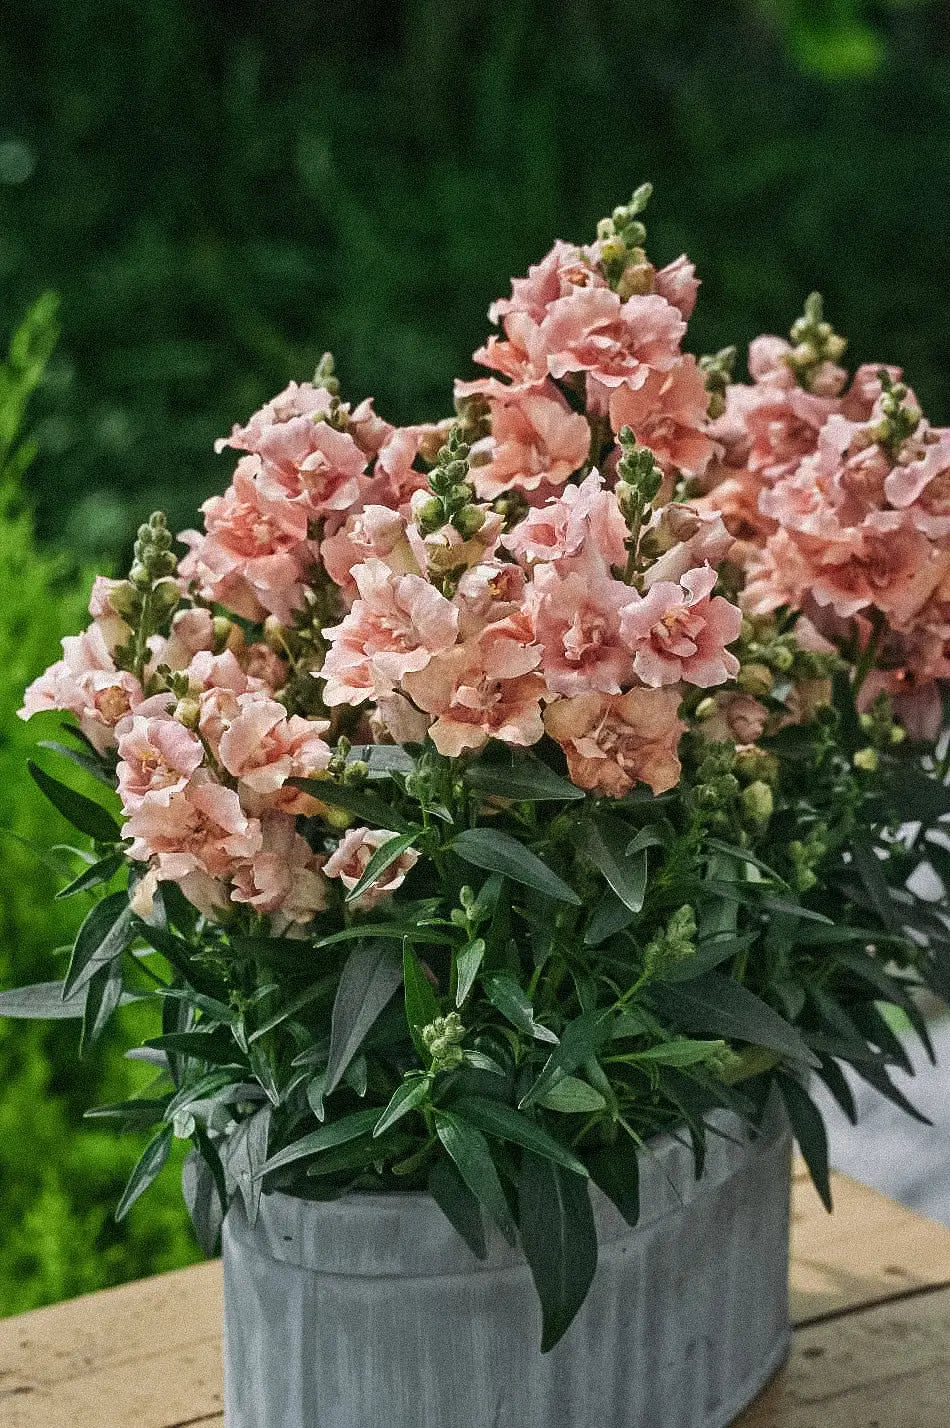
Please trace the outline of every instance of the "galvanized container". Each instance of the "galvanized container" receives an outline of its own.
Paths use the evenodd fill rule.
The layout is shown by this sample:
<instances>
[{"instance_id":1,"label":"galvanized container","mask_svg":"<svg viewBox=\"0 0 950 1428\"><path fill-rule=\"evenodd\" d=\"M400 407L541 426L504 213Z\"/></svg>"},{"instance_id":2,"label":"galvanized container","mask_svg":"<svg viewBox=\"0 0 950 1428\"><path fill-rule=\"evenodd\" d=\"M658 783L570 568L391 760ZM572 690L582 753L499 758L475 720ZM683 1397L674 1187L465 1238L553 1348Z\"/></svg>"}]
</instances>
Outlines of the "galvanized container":
<instances>
[{"instance_id":1,"label":"galvanized container","mask_svg":"<svg viewBox=\"0 0 950 1428\"><path fill-rule=\"evenodd\" d=\"M540 1317L528 1268L519 1253L497 1238L480 1263L425 1194L357 1195L319 1204L277 1194L264 1197L258 1224L252 1229L239 1202L231 1208L224 1225L226 1428L725 1428L759 1390L785 1356L789 1340L787 1288L790 1139L781 1113L774 1111L761 1135L751 1142L729 1113L716 1113L705 1174L697 1183L689 1150L672 1136L656 1140L641 1161L641 1222L632 1230L599 1192L593 1194L600 1247L599 1267L589 1297L564 1339L545 1357L539 1353Z\"/></svg>"}]
</instances>

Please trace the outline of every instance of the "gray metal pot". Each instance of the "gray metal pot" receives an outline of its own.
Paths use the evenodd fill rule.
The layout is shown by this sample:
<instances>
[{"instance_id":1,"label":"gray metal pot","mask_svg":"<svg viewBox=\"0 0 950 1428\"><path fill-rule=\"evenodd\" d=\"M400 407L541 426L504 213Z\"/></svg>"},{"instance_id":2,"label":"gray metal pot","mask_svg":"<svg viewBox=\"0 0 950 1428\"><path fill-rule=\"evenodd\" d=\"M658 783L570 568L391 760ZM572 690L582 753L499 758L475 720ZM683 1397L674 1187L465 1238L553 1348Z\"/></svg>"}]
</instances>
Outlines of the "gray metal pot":
<instances>
[{"instance_id":1,"label":"gray metal pot","mask_svg":"<svg viewBox=\"0 0 950 1428\"><path fill-rule=\"evenodd\" d=\"M787 1286L790 1142L785 1121L776 1110L760 1137L750 1142L730 1113L716 1113L705 1174L696 1182L689 1150L669 1136L656 1140L641 1161L641 1222L632 1230L603 1196L593 1191L601 1260L589 1297L564 1339L546 1357L539 1354L540 1316L528 1267L518 1252L496 1238L485 1262L478 1262L426 1194L356 1195L318 1204L275 1193L264 1198L258 1223L252 1230L239 1201L232 1206L224 1225L226 1428L724 1428L756 1394L786 1354L789 1341Z\"/></svg>"}]
</instances>

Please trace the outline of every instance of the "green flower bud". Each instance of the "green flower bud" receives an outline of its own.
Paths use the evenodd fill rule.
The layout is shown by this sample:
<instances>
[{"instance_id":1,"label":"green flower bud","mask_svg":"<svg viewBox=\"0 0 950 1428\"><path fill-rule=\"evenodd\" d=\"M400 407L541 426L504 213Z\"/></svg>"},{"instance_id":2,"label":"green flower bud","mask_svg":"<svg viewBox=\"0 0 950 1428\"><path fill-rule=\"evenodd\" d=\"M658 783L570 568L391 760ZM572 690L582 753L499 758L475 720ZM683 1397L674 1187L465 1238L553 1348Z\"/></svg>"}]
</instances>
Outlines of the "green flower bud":
<instances>
[{"instance_id":1,"label":"green flower bud","mask_svg":"<svg viewBox=\"0 0 950 1428\"><path fill-rule=\"evenodd\" d=\"M771 786L762 780L756 780L744 789L741 796L743 814L748 821L758 827L763 827L769 822L774 810L774 800Z\"/></svg>"},{"instance_id":2,"label":"green flower bud","mask_svg":"<svg viewBox=\"0 0 950 1428\"><path fill-rule=\"evenodd\" d=\"M855 767L865 772L872 773L877 771L880 761L880 756L878 750L869 745L855 753L853 757L853 763Z\"/></svg>"},{"instance_id":3,"label":"green flower bud","mask_svg":"<svg viewBox=\"0 0 950 1428\"><path fill-rule=\"evenodd\" d=\"M174 712L174 718L187 728L193 730L198 728L201 712L201 706L197 699L189 696L179 700Z\"/></svg>"},{"instance_id":4,"label":"green flower bud","mask_svg":"<svg viewBox=\"0 0 950 1428\"><path fill-rule=\"evenodd\" d=\"M742 666L736 679L737 686L743 692L759 698L771 694L773 686L773 674L766 664L758 663L750 663Z\"/></svg>"}]
</instances>

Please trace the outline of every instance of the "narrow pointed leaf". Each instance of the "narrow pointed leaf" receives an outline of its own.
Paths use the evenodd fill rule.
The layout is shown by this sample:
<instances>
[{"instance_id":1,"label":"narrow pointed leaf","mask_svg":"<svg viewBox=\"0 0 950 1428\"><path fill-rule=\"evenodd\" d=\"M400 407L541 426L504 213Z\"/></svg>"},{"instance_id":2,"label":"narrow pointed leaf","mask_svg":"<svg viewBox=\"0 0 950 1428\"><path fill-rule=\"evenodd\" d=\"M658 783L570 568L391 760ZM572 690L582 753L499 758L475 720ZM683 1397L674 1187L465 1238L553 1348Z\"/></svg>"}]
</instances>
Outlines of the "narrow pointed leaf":
<instances>
[{"instance_id":1,"label":"narrow pointed leaf","mask_svg":"<svg viewBox=\"0 0 950 1428\"><path fill-rule=\"evenodd\" d=\"M41 769L32 761L28 761L28 770L34 781L50 802L76 829L100 843L115 843L121 839L121 832L115 819L97 802L73 790Z\"/></svg>"},{"instance_id":2,"label":"narrow pointed leaf","mask_svg":"<svg viewBox=\"0 0 950 1428\"><path fill-rule=\"evenodd\" d=\"M385 1110L374 1125L373 1132L374 1138L379 1137L404 1116L425 1102L432 1086L428 1077L420 1077L413 1080L404 1081L398 1086Z\"/></svg>"},{"instance_id":3,"label":"narrow pointed leaf","mask_svg":"<svg viewBox=\"0 0 950 1428\"><path fill-rule=\"evenodd\" d=\"M604 1110L607 1104L604 1096L587 1082L568 1074L556 1082L553 1087L538 1098L538 1103L546 1109L564 1113L594 1113Z\"/></svg>"},{"instance_id":4,"label":"narrow pointed leaf","mask_svg":"<svg viewBox=\"0 0 950 1428\"><path fill-rule=\"evenodd\" d=\"M109 882L122 865L124 860L121 853L109 855L83 870L74 880L55 894L56 900L62 900Z\"/></svg>"},{"instance_id":5,"label":"narrow pointed leaf","mask_svg":"<svg viewBox=\"0 0 950 1428\"><path fill-rule=\"evenodd\" d=\"M484 979L485 992L491 1002L515 1028L540 1041L557 1045L558 1039L555 1033L535 1021L532 1007L520 985L511 977L504 974L494 974Z\"/></svg>"},{"instance_id":6,"label":"narrow pointed leaf","mask_svg":"<svg viewBox=\"0 0 950 1428\"><path fill-rule=\"evenodd\" d=\"M517 1237L517 1229L485 1137L477 1128L452 1111L437 1109L435 1113L436 1131L442 1144L454 1163L462 1180L484 1208L508 1241L514 1243Z\"/></svg>"},{"instance_id":7,"label":"narrow pointed leaf","mask_svg":"<svg viewBox=\"0 0 950 1428\"><path fill-rule=\"evenodd\" d=\"M358 898L379 879L386 870L409 848L417 841L419 835L415 833L408 833L395 836L384 843L375 851L357 882L347 894L345 900L350 903Z\"/></svg>"},{"instance_id":8,"label":"narrow pointed leaf","mask_svg":"<svg viewBox=\"0 0 950 1428\"><path fill-rule=\"evenodd\" d=\"M484 939L479 938L470 942L456 954L456 975L457 979L456 998L456 1005L459 1009L465 1001L473 985L485 955L486 945Z\"/></svg>"},{"instance_id":9,"label":"narrow pointed leaf","mask_svg":"<svg viewBox=\"0 0 950 1428\"><path fill-rule=\"evenodd\" d=\"M615 894L631 912L638 913L642 910L647 884L647 860L645 848L628 855L626 848L628 842L626 825L612 823L606 819L597 819L579 825L576 841L581 851L599 870Z\"/></svg>"},{"instance_id":10,"label":"narrow pointed leaf","mask_svg":"<svg viewBox=\"0 0 950 1428\"><path fill-rule=\"evenodd\" d=\"M660 1015L671 1020L677 1031L717 1036L744 1041L767 1048L802 1063L815 1066L818 1062L795 1028L758 997L739 984L715 972L681 984L651 984L648 997Z\"/></svg>"},{"instance_id":11,"label":"narrow pointed leaf","mask_svg":"<svg viewBox=\"0 0 950 1428\"><path fill-rule=\"evenodd\" d=\"M519 1223L522 1244L540 1300L543 1324L541 1350L546 1353L563 1337L587 1295L597 1267L597 1238L586 1181L548 1160L529 1154L523 1157L519 1186Z\"/></svg>"},{"instance_id":12,"label":"narrow pointed leaf","mask_svg":"<svg viewBox=\"0 0 950 1428\"><path fill-rule=\"evenodd\" d=\"M357 947L350 955L343 969L333 1007L326 1090L329 1095L339 1083L347 1067L359 1049L367 1033L390 1000L402 981L402 963L394 949L381 941Z\"/></svg>"},{"instance_id":13,"label":"narrow pointed leaf","mask_svg":"<svg viewBox=\"0 0 950 1428\"><path fill-rule=\"evenodd\" d=\"M378 1108L360 1110L322 1127L281 1150L267 1160L256 1172L259 1177L301 1160L313 1157L319 1153L371 1134L379 1115Z\"/></svg>"},{"instance_id":14,"label":"narrow pointed leaf","mask_svg":"<svg viewBox=\"0 0 950 1428\"><path fill-rule=\"evenodd\" d=\"M173 1140L173 1129L167 1125L149 1143L132 1172L115 1213L117 1223L124 1218L133 1205L158 1176L167 1161Z\"/></svg>"},{"instance_id":15,"label":"narrow pointed leaf","mask_svg":"<svg viewBox=\"0 0 950 1428\"><path fill-rule=\"evenodd\" d=\"M452 1162L443 1158L435 1164L430 1172L428 1183L429 1191L448 1220L465 1241L478 1259L484 1259L487 1254L485 1231L479 1201L462 1179Z\"/></svg>"},{"instance_id":16,"label":"narrow pointed leaf","mask_svg":"<svg viewBox=\"0 0 950 1428\"><path fill-rule=\"evenodd\" d=\"M86 991L84 987L64 998L62 982L46 982L0 992L0 1018L35 1019L81 1019L84 1013Z\"/></svg>"},{"instance_id":17,"label":"narrow pointed leaf","mask_svg":"<svg viewBox=\"0 0 950 1428\"><path fill-rule=\"evenodd\" d=\"M477 828L462 831L451 843L452 850L466 862L490 872L498 872L515 881L532 888L556 900L580 906L581 900L573 890L539 858L514 837L497 829L489 828Z\"/></svg>"},{"instance_id":18,"label":"narrow pointed leaf","mask_svg":"<svg viewBox=\"0 0 950 1428\"><path fill-rule=\"evenodd\" d=\"M64 984L64 999L85 985L99 969L120 955L132 939L132 913L129 906L127 893L120 891L105 897L91 908L77 934Z\"/></svg>"},{"instance_id":19,"label":"narrow pointed leaf","mask_svg":"<svg viewBox=\"0 0 950 1428\"><path fill-rule=\"evenodd\" d=\"M365 789L341 785L329 780L291 778L288 783L305 790L319 801L333 807L342 808L369 825L396 833L416 832L408 821L380 796Z\"/></svg>"},{"instance_id":20,"label":"narrow pointed leaf","mask_svg":"<svg viewBox=\"0 0 950 1428\"><path fill-rule=\"evenodd\" d=\"M581 1178L587 1178L588 1170L569 1148L556 1139L535 1121L503 1102L486 1097L468 1096L453 1102L452 1109L468 1123L484 1133L515 1144L540 1156L557 1163Z\"/></svg>"},{"instance_id":21,"label":"narrow pointed leaf","mask_svg":"<svg viewBox=\"0 0 950 1428\"><path fill-rule=\"evenodd\" d=\"M827 1210L831 1213L832 1203L827 1135L822 1116L800 1083L792 1077L779 1075L777 1079L797 1143L816 1188Z\"/></svg>"},{"instance_id":22,"label":"narrow pointed leaf","mask_svg":"<svg viewBox=\"0 0 950 1428\"><path fill-rule=\"evenodd\" d=\"M477 761L468 765L463 774L464 781L477 792L501 797L514 801L579 801L585 798L584 791L554 772L539 760L530 756L514 757L508 762Z\"/></svg>"},{"instance_id":23,"label":"narrow pointed leaf","mask_svg":"<svg viewBox=\"0 0 950 1428\"><path fill-rule=\"evenodd\" d=\"M422 1030L440 1015L440 1004L433 988L420 962L407 942L403 952L403 975L406 1018L417 1053L427 1066L430 1058L421 1034Z\"/></svg>"},{"instance_id":24,"label":"narrow pointed leaf","mask_svg":"<svg viewBox=\"0 0 950 1428\"><path fill-rule=\"evenodd\" d=\"M84 1056L100 1039L113 1013L119 1005L123 990L123 980L121 962L117 959L101 967L90 979L87 986L80 1045L80 1057Z\"/></svg>"}]
</instances>

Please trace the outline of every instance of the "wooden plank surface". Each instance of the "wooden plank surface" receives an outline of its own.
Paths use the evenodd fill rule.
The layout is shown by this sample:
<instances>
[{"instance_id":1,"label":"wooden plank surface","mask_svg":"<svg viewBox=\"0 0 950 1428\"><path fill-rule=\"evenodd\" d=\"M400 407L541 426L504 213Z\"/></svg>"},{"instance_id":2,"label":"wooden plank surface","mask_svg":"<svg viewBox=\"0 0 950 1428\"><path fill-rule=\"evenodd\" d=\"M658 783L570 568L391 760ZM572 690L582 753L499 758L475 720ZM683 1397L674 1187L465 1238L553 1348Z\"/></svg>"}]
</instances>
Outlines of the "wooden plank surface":
<instances>
[{"instance_id":1,"label":"wooden plank surface","mask_svg":"<svg viewBox=\"0 0 950 1428\"><path fill-rule=\"evenodd\" d=\"M796 1172L793 1194L792 1311L799 1328L790 1363L760 1401L740 1420L741 1428L948 1428L950 1411L950 1231L843 1177L835 1176L836 1214L828 1218L803 1174ZM220 1357L221 1281L219 1264L212 1262L0 1322L0 1428L219 1428L223 1424Z\"/></svg>"}]
</instances>

